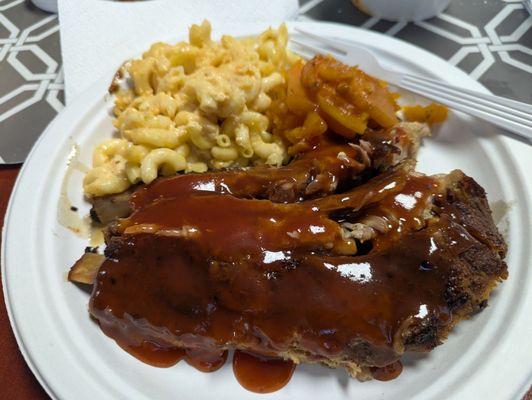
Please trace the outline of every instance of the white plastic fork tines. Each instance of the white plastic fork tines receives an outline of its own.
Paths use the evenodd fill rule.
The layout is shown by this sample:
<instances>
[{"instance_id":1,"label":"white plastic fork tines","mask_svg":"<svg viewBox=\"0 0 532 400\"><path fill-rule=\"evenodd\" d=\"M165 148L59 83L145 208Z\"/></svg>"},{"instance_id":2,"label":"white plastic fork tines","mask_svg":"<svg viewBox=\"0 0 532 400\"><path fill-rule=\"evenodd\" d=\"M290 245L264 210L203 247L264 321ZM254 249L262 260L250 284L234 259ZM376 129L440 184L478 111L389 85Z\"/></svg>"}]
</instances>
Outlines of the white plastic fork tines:
<instances>
[{"instance_id":1,"label":"white plastic fork tines","mask_svg":"<svg viewBox=\"0 0 532 400\"><path fill-rule=\"evenodd\" d=\"M303 30L296 28L297 34L290 40L302 50L302 55L330 54L339 60L350 65L356 65L366 72L392 84L454 109L476 117L503 128L503 134L513 133L512 137L517 137L532 145L532 105L501 97L469 90L451 85L445 82L425 77L412 75L386 69L381 66L375 56L369 51L360 45L340 39L325 38Z\"/></svg>"}]
</instances>

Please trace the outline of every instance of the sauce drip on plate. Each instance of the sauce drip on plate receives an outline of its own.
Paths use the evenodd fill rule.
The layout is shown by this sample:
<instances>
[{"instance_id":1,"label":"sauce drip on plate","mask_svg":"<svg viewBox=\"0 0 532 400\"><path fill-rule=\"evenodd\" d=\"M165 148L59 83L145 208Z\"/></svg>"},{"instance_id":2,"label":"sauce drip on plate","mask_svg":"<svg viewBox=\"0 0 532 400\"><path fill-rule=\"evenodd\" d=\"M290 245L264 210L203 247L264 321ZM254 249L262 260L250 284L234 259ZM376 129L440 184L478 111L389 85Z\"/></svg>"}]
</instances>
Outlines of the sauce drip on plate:
<instances>
[{"instance_id":1,"label":"sauce drip on plate","mask_svg":"<svg viewBox=\"0 0 532 400\"><path fill-rule=\"evenodd\" d=\"M186 349L186 357L185 359L187 363L200 371L205 372L213 372L217 370L223 366L227 358L227 351L225 350L214 351L203 348L195 348L191 349Z\"/></svg>"},{"instance_id":2,"label":"sauce drip on plate","mask_svg":"<svg viewBox=\"0 0 532 400\"><path fill-rule=\"evenodd\" d=\"M399 361L394 362L394 363L387 365L383 367L374 367L370 368L373 378L380 381L387 381L392 380L398 377L401 373L403 369L402 363Z\"/></svg>"},{"instance_id":3,"label":"sauce drip on plate","mask_svg":"<svg viewBox=\"0 0 532 400\"><path fill-rule=\"evenodd\" d=\"M293 362L271 357L262 356L243 351L235 350L233 358L233 371L239 383L248 390L258 393L268 393L276 391L282 388L290 381L296 366ZM139 346L132 346L119 340L115 340L117 344L128 353L139 360L154 367L165 368L171 367L183 359L191 366L202 372L213 372L224 366L228 354L227 350L210 351L200 347L195 349L163 348L155 344L143 340ZM113 329L101 328L108 336L113 337Z\"/></svg>"},{"instance_id":4,"label":"sauce drip on plate","mask_svg":"<svg viewBox=\"0 0 532 400\"><path fill-rule=\"evenodd\" d=\"M244 351L236 350L233 359L233 369L235 376L240 384L248 390L258 393L270 393L278 390L285 386L290 380L295 369L295 364L290 361L286 361L281 359L258 356Z\"/></svg>"},{"instance_id":5,"label":"sauce drip on plate","mask_svg":"<svg viewBox=\"0 0 532 400\"><path fill-rule=\"evenodd\" d=\"M185 350L174 348L162 348L154 344L145 341L139 346L131 346L117 341L117 344L131 355L143 362L150 365L161 368L165 368L170 367L176 364L185 357Z\"/></svg>"}]
</instances>

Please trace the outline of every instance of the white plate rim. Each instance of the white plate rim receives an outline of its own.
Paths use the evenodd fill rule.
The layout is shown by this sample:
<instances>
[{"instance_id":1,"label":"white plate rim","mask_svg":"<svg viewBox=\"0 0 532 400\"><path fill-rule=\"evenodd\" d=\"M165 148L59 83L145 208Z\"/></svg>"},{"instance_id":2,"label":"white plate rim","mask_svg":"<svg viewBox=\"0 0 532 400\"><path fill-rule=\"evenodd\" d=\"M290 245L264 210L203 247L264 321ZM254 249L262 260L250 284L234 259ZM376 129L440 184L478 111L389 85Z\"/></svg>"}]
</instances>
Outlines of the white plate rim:
<instances>
[{"instance_id":1,"label":"white plate rim","mask_svg":"<svg viewBox=\"0 0 532 400\"><path fill-rule=\"evenodd\" d=\"M19 346L23 355L34 374L47 392L53 398L61 398L61 388L53 388L48 384L47 373L37 366L41 363L39 353L33 354L27 348L27 338L32 336L28 333L29 321L24 321L19 314L21 308L11 299L9 283L11 272L16 273L13 267L9 267L9 261L6 255L10 246L8 232L17 231L17 227L10 224L15 209L23 200L14 201L18 198L21 186L28 181L28 171L32 165L43 143L54 129L65 121L65 114L79 111L81 116L87 109L87 105L92 106L102 98L102 84L108 81L108 77L100 79L101 85L96 85L82 95L71 105L58 115L45 131L32 150L25 164L20 172L9 203L3 229L3 242L1 258L2 272L2 282L8 315ZM334 23L308 22L299 22L297 23L289 23L289 27L296 26L320 30L325 34L333 36L342 36L348 33L355 34L363 43L367 40L376 48L388 48L391 43L397 51L406 51L434 69L453 70L452 80L472 89L486 92L485 88L477 82L468 77L465 73L450 65L438 57L419 48L394 38L356 28ZM523 203L524 211L530 210L530 198L525 185L519 189ZM515 161L503 142L498 138L493 138L497 145L504 150L511 164L515 167ZM256 32L270 24L246 24L246 28ZM532 370L523 382L520 392L526 389L526 384L530 381ZM523 179L519 171L514 168L516 175L522 184ZM531 224L524 222L524 229L528 232ZM530 301L530 290L527 290L525 300ZM223 31L221 26L217 31Z\"/></svg>"}]
</instances>

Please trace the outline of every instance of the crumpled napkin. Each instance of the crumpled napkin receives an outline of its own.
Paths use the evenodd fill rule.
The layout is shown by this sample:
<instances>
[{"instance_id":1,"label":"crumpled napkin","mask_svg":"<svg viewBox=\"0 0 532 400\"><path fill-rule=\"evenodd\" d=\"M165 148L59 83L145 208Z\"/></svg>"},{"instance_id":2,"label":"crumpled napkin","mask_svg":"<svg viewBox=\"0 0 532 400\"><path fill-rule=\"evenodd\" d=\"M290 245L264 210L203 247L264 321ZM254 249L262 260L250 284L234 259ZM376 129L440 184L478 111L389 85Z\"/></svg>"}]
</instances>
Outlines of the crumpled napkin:
<instances>
[{"instance_id":1,"label":"crumpled napkin","mask_svg":"<svg viewBox=\"0 0 532 400\"><path fill-rule=\"evenodd\" d=\"M208 19L212 25L249 22L277 22L293 18L297 15L298 0L159 0L132 2L124 2L97 0L58 0L61 43L65 84L65 95L67 104L105 74L109 74L109 81L114 71L128 58L132 56L132 47L138 52L148 48L153 42L171 37L185 37L190 25Z\"/></svg>"}]
</instances>

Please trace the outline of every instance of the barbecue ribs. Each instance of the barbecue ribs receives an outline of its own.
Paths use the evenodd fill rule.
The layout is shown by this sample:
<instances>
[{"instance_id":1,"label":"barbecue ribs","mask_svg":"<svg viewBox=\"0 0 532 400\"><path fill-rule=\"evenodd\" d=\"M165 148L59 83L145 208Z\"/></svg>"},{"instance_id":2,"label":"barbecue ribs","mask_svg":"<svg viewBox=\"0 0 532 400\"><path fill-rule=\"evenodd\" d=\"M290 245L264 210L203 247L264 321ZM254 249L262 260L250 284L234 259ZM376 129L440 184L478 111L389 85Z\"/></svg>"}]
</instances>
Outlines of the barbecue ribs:
<instances>
[{"instance_id":1,"label":"barbecue ribs","mask_svg":"<svg viewBox=\"0 0 532 400\"><path fill-rule=\"evenodd\" d=\"M99 259L89 311L107 334L130 349L149 343L160 349L180 348L207 363L216 363L230 347L270 356L343 368L360 379L370 378L375 367L384 367L397 361L405 351L429 351L441 343L456 323L486 306L490 291L507 275L505 243L495 227L483 188L458 170L447 175L425 176L414 171L411 158L417 149L418 137L397 129L354 144L322 143L281 169L264 168L175 176L138 189L129 200L128 216L111 221L106 230L105 259Z\"/></svg>"}]
</instances>

